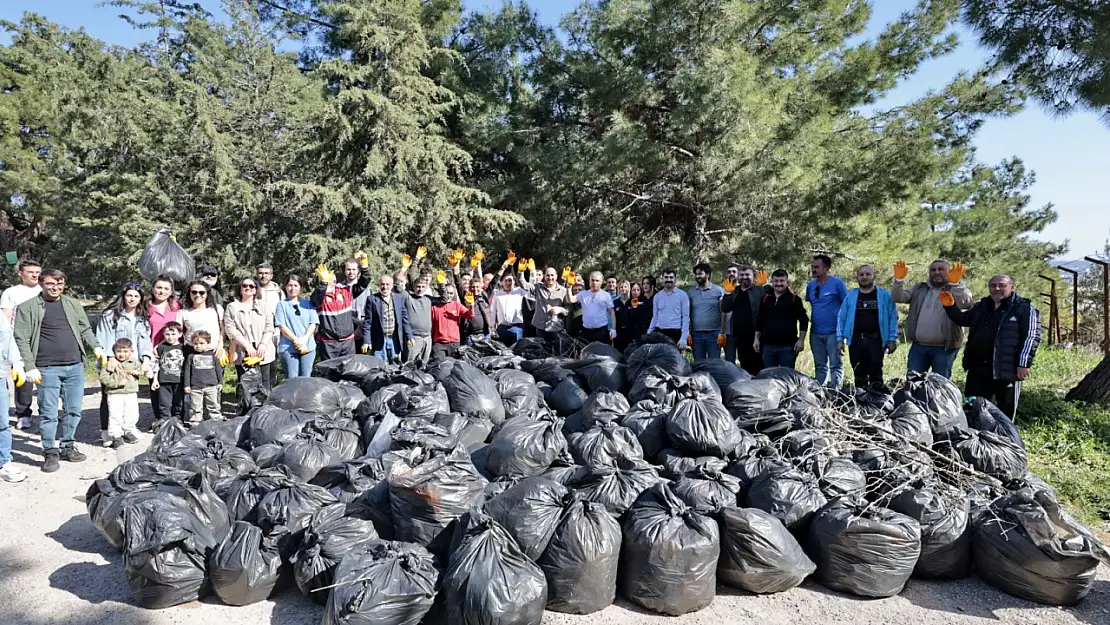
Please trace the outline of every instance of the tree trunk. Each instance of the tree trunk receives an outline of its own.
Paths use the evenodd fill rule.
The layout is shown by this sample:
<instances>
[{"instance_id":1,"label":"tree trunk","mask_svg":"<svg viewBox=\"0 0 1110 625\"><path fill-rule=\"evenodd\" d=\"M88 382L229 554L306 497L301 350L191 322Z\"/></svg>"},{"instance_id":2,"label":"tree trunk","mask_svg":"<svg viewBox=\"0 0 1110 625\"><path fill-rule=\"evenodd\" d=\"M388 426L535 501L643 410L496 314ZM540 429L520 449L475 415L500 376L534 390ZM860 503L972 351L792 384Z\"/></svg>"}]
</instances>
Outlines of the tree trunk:
<instances>
[{"instance_id":1,"label":"tree trunk","mask_svg":"<svg viewBox=\"0 0 1110 625\"><path fill-rule=\"evenodd\" d=\"M1095 403L1110 404L1110 355L1108 355L1065 396L1067 400Z\"/></svg>"}]
</instances>

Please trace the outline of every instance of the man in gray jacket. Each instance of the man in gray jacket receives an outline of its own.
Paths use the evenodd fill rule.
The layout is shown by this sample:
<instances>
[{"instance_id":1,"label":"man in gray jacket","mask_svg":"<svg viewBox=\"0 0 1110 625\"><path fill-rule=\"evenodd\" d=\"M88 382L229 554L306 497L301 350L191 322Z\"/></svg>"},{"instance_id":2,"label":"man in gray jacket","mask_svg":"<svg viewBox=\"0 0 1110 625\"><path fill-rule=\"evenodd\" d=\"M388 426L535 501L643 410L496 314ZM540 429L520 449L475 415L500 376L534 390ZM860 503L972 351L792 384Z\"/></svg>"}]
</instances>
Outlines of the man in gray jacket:
<instances>
[{"instance_id":1,"label":"man in gray jacket","mask_svg":"<svg viewBox=\"0 0 1110 625\"><path fill-rule=\"evenodd\" d=\"M894 302L910 304L905 326L906 335L911 344L908 356L908 372L926 372L930 370L950 379L955 358L964 341L964 330L951 321L938 300L938 295L942 292L952 293L957 309L965 310L973 304L972 294L962 281L966 268L960 264L952 265L943 260L934 260L928 268L929 281L917 283L907 289L904 283L909 271L905 262L899 260L894 267L894 281L891 293Z\"/></svg>"},{"instance_id":2,"label":"man in gray jacket","mask_svg":"<svg viewBox=\"0 0 1110 625\"><path fill-rule=\"evenodd\" d=\"M417 362L422 366L430 360L432 344L432 322L431 313L433 298L430 292L431 275L421 274L416 280L411 290L406 289L408 278L407 272L403 269L395 274L394 287L396 292L404 294L405 305L412 332L404 346L406 363Z\"/></svg>"}]
</instances>

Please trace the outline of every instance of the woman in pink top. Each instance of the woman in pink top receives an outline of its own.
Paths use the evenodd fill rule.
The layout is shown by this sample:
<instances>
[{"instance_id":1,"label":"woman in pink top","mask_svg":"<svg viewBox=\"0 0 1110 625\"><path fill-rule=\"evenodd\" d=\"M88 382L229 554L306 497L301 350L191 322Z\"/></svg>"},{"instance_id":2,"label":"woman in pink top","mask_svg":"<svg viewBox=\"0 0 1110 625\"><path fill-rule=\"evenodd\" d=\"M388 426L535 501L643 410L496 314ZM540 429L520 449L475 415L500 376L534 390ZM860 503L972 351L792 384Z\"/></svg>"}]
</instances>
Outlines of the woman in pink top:
<instances>
[{"instance_id":1,"label":"woman in pink top","mask_svg":"<svg viewBox=\"0 0 1110 625\"><path fill-rule=\"evenodd\" d=\"M172 279L160 275L152 284L151 298L148 304L149 320L152 336L152 343L155 348L164 341L163 330L166 323L178 320L178 313L181 307L174 295Z\"/></svg>"}]
</instances>

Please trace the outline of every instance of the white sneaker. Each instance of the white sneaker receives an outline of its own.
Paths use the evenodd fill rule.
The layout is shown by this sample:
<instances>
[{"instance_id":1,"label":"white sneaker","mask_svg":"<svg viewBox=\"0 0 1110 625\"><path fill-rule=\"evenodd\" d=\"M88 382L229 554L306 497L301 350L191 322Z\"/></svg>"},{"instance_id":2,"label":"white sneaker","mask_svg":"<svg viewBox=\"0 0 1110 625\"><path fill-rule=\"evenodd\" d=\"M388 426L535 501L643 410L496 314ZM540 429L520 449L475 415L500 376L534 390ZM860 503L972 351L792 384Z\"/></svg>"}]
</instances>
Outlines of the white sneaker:
<instances>
[{"instance_id":1,"label":"white sneaker","mask_svg":"<svg viewBox=\"0 0 1110 625\"><path fill-rule=\"evenodd\" d=\"M113 443L113 437L109 435L108 431L102 430L101 432L102 442L102 446L106 448L112 447Z\"/></svg>"},{"instance_id":2,"label":"white sneaker","mask_svg":"<svg viewBox=\"0 0 1110 625\"><path fill-rule=\"evenodd\" d=\"M32 419L29 417L19 417L17 425L17 429L26 431L31 430L33 426Z\"/></svg>"},{"instance_id":3,"label":"white sneaker","mask_svg":"<svg viewBox=\"0 0 1110 625\"><path fill-rule=\"evenodd\" d=\"M10 483L16 483L21 482L27 479L27 475L14 466L10 461L9 463L0 468L0 480Z\"/></svg>"}]
</instances>

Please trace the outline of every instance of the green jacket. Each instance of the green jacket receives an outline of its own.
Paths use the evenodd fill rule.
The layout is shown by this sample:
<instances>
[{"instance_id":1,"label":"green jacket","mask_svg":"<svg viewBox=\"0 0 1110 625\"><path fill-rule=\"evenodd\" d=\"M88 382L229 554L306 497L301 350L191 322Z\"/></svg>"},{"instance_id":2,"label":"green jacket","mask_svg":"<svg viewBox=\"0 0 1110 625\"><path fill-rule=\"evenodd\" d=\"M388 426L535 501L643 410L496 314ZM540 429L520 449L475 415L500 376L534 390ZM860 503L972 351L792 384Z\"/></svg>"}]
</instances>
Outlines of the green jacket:
<instances>
[{"instance_id":1,"label":"green jacket","mask_svg":"<svg viewBox=\"0 0 1110 625\"><path fill-rule=\"evenodd\" d=\"M41 294L17 306L15 316L14 339L27 371L38 368L36 362L39 349L40 332L45 309L45 301ZM60 299L66 317L81 350L82 359L86 357L88 352L99 348L99 344L84 309L75 299L63 295Z\"/></svg>"},{"instance_id":2,"label":"green jacket","mask_svg":"<svg viewBox=\"0 0 1110 625\"><path fill-rule=\"evenodd\" d=\"M100 373L100 382L108 395L117 394L127 394L138 393L139 387L138 379L133 373L141 371L141 365L133 361L123 363L117 362L117 367L115 373L110 373L104 368Z\"/></svg>"}]
</instances>

